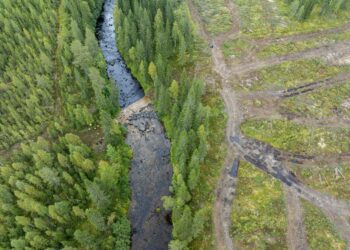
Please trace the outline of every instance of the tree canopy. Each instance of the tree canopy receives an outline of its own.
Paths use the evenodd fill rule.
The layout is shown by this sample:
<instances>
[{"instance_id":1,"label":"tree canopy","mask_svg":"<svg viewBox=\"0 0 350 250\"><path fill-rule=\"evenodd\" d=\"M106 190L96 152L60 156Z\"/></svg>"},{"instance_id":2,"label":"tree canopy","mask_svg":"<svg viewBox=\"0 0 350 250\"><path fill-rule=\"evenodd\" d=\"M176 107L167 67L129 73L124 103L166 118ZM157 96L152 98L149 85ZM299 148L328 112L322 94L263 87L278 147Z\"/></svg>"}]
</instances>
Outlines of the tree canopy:
<instances>
[{"instance_id":1,"label":"tree canopy","mask_svg":"<svg viewBox=\"0 0 350 250\"><path fill-rule=\"evenodd\" d=\"M169 245L170 249L186 249L193 239L197 237L203 229L204 225L207 220L207 209L194 209L190 206L192 194L196 189L199 183L200 167L207 155L208 125L210 109L203 104L203 96L205 89L202 82L188 76L187 70L193 62L193 51L195 43L194 29L186 2L177 0L161 1L119 0L115 13L116 32L118 46L129 67L147 92L154 97L156 109L164 124L168 137L172 140L171 153L171 161L174 171L171 189L173 193L173 197L164 197L164 205L167 209L172 210L173 238Z\"/></svg>"},{"instance_id":2,"label":"tree canopy","mask_svg":"<svg viewBox=\"0 0 350 250\"><path fill-rule=\"evenodd\" d=\"M310 17L310 16L314 11L318 11L320 15L336 14L344 9L349 7L349 1L345 0L285 0L292 5L292 14L301 20L304 20Z\"/></svg>"}]
</instances>

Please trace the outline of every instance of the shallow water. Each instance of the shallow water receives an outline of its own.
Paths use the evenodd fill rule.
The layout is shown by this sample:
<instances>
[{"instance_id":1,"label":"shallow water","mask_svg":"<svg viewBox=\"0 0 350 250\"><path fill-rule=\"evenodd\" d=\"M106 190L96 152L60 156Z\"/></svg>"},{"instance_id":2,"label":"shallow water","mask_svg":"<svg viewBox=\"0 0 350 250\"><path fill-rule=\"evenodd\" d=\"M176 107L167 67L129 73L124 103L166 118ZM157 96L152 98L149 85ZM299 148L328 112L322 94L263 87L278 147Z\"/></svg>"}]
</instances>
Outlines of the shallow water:
<instances>
[{"instance_id":1,"label":"shallow water","mask_svg":"<svg viewBox=\"0 0 350 250\"><path fill-rule=\"evenodd\" d=\"M130 183L132 190L132 200L129 212L129 216L132 226L132 249L139 250L159 250L168 249L168 244L171 238L171 227L169 212L164 211L162 208L161 196L170 195L169 188L172 176L172 169L170 163L170 143L165 135L163 127L158 118L154 110L152 105L147 105L132 113L125 122L128 132L126 140L127 144L133 148L133 156L131 169L129 173ZM131 74L118 51L115 41L115 31L113 17L113 8L116 0L106 0L105 5L97 26L97 36L107 64L107 71L110 78L115 80L120 92L119 101L122 108L126 108L144 96L144 92L137 81Z\"/></svg>"},{"instance_id":2,"label":"shallow water","mask_svg":"<svg viewBox=\"0 0 350 250\"><path fill-rule=\"evenodd\" d=\"M103 11L99 20L97 28L97 35L99 40L99 44L103 52L105 59L107 63L107 73L110 78L115 80L119 90L119 103L122 108L126 107L140 99L144 96L144 92L140 85L130 72L120 54L116 45L116 39L114 22L113 13L113 9L115 4L115 0L106 0Z\"/></svg>"}]
</instances>

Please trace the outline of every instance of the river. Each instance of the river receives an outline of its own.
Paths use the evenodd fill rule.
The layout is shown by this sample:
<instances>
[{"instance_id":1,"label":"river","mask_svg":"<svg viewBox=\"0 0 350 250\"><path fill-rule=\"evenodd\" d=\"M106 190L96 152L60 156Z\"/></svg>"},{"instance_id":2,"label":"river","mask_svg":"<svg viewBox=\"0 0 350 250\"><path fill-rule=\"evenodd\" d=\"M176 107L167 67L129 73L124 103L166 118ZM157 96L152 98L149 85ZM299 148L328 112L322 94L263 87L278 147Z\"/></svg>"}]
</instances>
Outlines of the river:
<instances>
[{"instance_id":1,"label":"river","mask_svg":"<svg viewBox=\"0 0 350 250\"><path fill-rule=\"evenodd\" d=\"M161 196L170 195L169 188L172 176L172 169L170 163L170 141L165 137L164 129L156 114L152 105L144 101L144 93L138 82L132 75L120 54L116 45L116 38L113 14L115 4L115 0L106 0L104 6L103 10L97 24L97 36L107 64L107 72L109 77L115 80L119 90L119 101L120 105L123 109L122 113L127 113L126 118L122 120L128 131L126 141L129 146L133 149L133 156L131 169L129 173L130 184L132 191L132 198L129 216L132 226L132 249L139 250L143 249L148 250L159 250L168 249L168 244L171 238L171 232L170 215L162 207Z\"/></svg>"}]
</instances>

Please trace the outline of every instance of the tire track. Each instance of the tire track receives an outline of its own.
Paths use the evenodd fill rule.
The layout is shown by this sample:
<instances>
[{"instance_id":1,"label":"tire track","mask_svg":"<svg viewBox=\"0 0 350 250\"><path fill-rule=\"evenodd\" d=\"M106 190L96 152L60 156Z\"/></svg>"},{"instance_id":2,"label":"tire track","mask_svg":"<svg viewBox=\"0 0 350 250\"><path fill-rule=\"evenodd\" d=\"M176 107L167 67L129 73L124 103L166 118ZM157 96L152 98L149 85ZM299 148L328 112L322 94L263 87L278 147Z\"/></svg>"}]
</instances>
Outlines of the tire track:
<instances>
[{"instance_id":1,"label":"tire track","mask_svg":"<svg viewBox=\"0 0 350 250\"><path fill-rule=\"evenodd\" d=\"M264 46L272 44L278 44L290 42L295 42L309 40L316 38L321 38L329 35L341 33L345 32L349 30L350 30L350 22L348 22L343 25L333 28L331 28L320 31L311 32L307 33L290 35L282 37L271 37L258 39L253 41L254 44L258 46Z\"/></svg>"},{"instance_id":2,"label":"tire track","mask_svg":"<svg viewBox=\"0 0 350 250\"><path fill-rule=\"evenodd\" d=\"M236 75L243 75L251 72L256 71L279 64L289 61L295 61L299 59L304 59L323 58L327 59L331 54L333 58L342 57L343 55L350 54L350 41L346 41L344 42L340 42L329 45L322 46L317 48L291 54L277 57L272 57L265 60L258 60L253 62L245 63L233 66L229 69L227 74Z\"/></svg>"},{"instance_id":3,"label":"tire track","mask_svg":"<svg viewBox=\"0 0 350 250\"><path fill-rule=\"evenodd\" d=\"M344 83L344 81L350 80L350 72L348 73L342 73L332 78L328 78L318 81L310 83L305 84L294 88L290 88L286 90L279 92L279 97L282 98L287 98L303 94L320 89L321 88L327 87L327 88L335 86Z\"/></svg>"},{"instance_id":4,"label":"tire track","mask_svg":"<svg viewBox=\"0 0 350 250\"><path fill-rule=\"evenodd\" d=\"M350 80L350 72L345 73L341 73L333 77L331 77L312 82L304 83L299 86L282 90L276 91L272 90L268 90L254 91L245 93L241 93L240 96L242 98L256 99L256 98L260 99L283 98L289 98L295 96L304 94L308 94L309 92L316 91L323 88L329 88L343 84L345 82Z\"/></svg>"},{"instance_id":5,"label":"tire track","mask_svg":"<svg viewBox=\"0 0 350 250\"><path fill-rule=\"evenodd\" d=\"M246 160L258 168L279 180L297 193L299 197L307 200L322 210L328 218L330 218L336 227L339 234L349 245L350 239L350 224L349 220L350 216L350 205L347 201L339 200L325 194L321 193L306 186L290 171L283 165L283 163L276 159L274 153L276 150L268 144L241 136L231 137L231 141L239 151L245 160Z\"/></svg>"},{"instance_id":6,"label":"tire track","mask_svg":"<svg viewBox=\"0 0 350 250\"><path fill-rule=\"evenodd\" d=\"M234 39L238 37L240 33L240 23L239 12L235 4L232 0L225 0L225 4L228 9L229 9L233 22L233 24L231 30L223 34L218 35L215 39L217 43L217 46L221 47L222 44L228 39Z\"/></svg>"},{"instance_id":7,"label":"tire track","mask_svg":"<svg viewBox=\"0 0 350 250\"><path fill-rule=\"evenodd\" d=\"M213 44L212 52L213 66L214 71L221 77L222 88L221 93L225 104L225 108L229 118L226 134L230 151L226 159L225 167L222 172L220 180L217 187L217 196L214 207L213 218L218 249L233 249L234 246L229 234L230 222L230 217L232 202L236 188L236 184L237 176L233 177L229 182L229 170L233 160L240 156L254 165L282 182L295 192L299 198L303 198L309 201L321 209L327 216L333 220L341 236L348 242L350 242L350 226L348 221L343 219L350 217L350 206L347 202L338 200L309 188L300 182L293 173L287 170L282 163L283 157L293 159L293 155L278 153L274 155L278 151L263 143L255 140L249 140L241 136L239 127L243 119L243 115L238 104L238 99L235 92L230 88L228 79L232 75L241 75L273 65L288 61L303 59L322 57L327 57L331 54L335 57L343 54L350 53L350 42L342 42L284 56L238 65L229 69L226 64L220 46L224 40L225 34L212 39L205 30L200 16L190 0L187 0L193 18L197 24L202 37ZM305 234L301 232L302 236L295 236L291 232L289 236L292 239L299 237L302 243ZM305 156L300 156L300 161L305 160ZM294 227L292 220L290 227ZM303 223L302 220L296 223Z\"/></svg>"},{"instance_id":8,"label":"tire track","mask_svg":"<svg viewBox=\"0 0 350 250\"><path fill-rule=\"evenodd\" d=\"M288 229L287 240L289 247L289 249L294 250L307 250L308 248L307 240L306 236L306 232L303 221L303 212L299 197L298 196L295 191L291 189L284 185L283 187L286 200L288 224Z\"/></svg>"}]
</instances>

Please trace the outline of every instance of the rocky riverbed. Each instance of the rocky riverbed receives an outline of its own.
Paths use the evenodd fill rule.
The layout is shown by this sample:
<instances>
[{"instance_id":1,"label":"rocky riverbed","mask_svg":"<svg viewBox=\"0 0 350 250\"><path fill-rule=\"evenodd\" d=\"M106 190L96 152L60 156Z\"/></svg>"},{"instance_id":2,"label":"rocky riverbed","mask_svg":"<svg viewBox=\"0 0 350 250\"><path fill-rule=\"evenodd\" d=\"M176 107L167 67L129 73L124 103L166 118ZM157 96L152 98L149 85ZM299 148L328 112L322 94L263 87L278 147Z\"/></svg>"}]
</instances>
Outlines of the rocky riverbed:
<instances>
[{"instance_id":1,"label":"rocky riverbed","mask_svg":"<svg viewBox=\"0 0 350 250\"><path fill-rule=\"evenodd\" d=\"M128 130L127 143L132 146L134 152L130 174L132 189L132 206L130 212L130 218L132 222L133 232L132 240L133 244L133 249L151 249L157 250L166 249L171 235L171 227L168 219L168 215L162 208L161 196L169 195L169 186L171 181L172 171L170 164L170 157L169 152L170 144L164 134L163 128L157 117L152 106L148 105L129 117L127 125Z\"/></svg>"},{"instance_id":2,"label":"rocky riverbed","mask_svg":"<svg viewBox=\"0 0 350 250\"><path fill-rule=\"evenodd\" d=\"M171 238L171 229L170 216L162 207L161 197L170 194L169 187L171 183L172 173L172 169L170 163L170 143L165 135L163 127L158 118L151 104L145 100L143 91L136 79L132 76L118 50L115 39L116 39L113 17L113 12L115 4L115 0L106 0L104 6L101 16L97 25L97 36L107 64L107 72L109 77L116 81L120 94L119 98L120 106L123 108L120 120L128 129L126 141L129 146L133 149L133 156L131 169L129 174L132 191L132 200L129 215L132 226L132 249L139 250L159 250L168 249L168 244Z\"/></svg>"}]
</instances>

